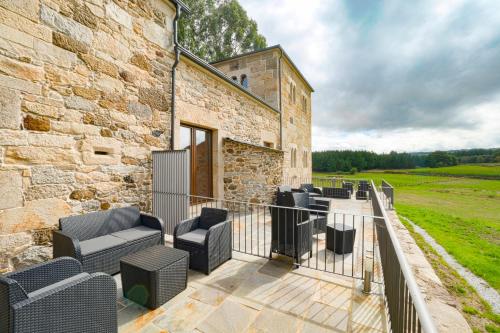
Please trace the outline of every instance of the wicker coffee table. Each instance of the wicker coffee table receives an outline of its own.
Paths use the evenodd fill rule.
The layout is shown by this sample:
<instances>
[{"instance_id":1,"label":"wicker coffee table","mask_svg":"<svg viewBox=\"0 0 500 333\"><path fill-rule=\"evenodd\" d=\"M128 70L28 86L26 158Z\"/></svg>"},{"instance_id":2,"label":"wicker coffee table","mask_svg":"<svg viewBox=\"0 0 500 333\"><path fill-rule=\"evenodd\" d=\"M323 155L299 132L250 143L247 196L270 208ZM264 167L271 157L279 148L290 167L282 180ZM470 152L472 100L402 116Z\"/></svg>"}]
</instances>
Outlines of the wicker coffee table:
<instances>
[{"instance_id":1,"label":"wicker coffee table","mask_svg":"<svg viewBox=\"0 0 500 333\"><path fill-rule=\"evenodd\" d=\"M168 301L186 288L187 284L187 275L189 264L189 253L185 251L173 248L169 248L162 245L157 245L129 255L124 257L120 261L121 277L123 289L123 293L125 297L135 302L151 309L155 309Z\"/></svg>"}]
</instances>

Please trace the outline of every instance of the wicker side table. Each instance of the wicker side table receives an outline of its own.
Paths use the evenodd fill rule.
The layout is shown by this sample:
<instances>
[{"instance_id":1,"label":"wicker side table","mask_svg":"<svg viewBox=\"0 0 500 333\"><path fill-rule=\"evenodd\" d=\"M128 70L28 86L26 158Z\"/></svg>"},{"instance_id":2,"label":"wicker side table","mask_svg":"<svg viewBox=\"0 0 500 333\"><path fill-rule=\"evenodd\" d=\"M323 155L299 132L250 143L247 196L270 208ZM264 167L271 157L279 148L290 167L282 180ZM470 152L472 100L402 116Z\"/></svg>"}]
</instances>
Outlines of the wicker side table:
<instances>
[{"instance_id":1,"label":"wicker side table","mask_svg":"<svg viewBox=\"0 0 500 333\"><path fill-rule=\"evenodd\" d=\"M120 259L120 266L123 291L125 297L139 304L152 309L157 308L175 296L186 288L187 284L187 275L189 264L189 253L182 250L166 247L162 245L157 245L127 256Z\"/></svg>"},{"instance_id":2,"label":"wicker side table","mask_svg":"<svg viewBox=\"0 0 500 333\"><path fill-rule=\"evenodd\" d=\"M351 226L340 223L336 223L335 225L326 225L326 248L338 254L343 254L352 253L353 250L355 237L356 233L356 229Z\"/></svg>"}]
</instances>

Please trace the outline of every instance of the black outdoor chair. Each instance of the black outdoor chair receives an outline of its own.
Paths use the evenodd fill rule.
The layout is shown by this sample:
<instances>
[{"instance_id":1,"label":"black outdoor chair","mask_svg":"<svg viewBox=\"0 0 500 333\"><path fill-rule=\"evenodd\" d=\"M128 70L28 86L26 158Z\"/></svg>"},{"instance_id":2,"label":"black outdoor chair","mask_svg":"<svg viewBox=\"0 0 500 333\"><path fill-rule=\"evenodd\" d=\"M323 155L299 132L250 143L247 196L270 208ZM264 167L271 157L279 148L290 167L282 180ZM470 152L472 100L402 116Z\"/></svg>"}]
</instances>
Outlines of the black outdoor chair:
<instances>
[{"instance_id":1,"label":"black outdoor chair","mask_svg":"<svg viewBox=\"0 0 500 333\"><path fill-rule=\"evenodd\" d=\"M308 183L306 184L301 184L299 188L299 189L303 190L308 193L309 193L311 197L319 196L323 196L322 190L319 188L314 186L313 184Z\"/></svg>"},{"instance_id":2,"label":"black outdoor chair","mask_svg":"<svg viewBox=\"0 0 500 333\"><path fill-rule=\"evenodd\" d=\"M62 257L50 261L32 266L28 268L0 276L0 332L13 333L65 333L69 332L82 333L86 332L105 333L117 332L117 288L113 277L104 273L85 273L79 260L67 257Z\"/></svg>"},{"instance_id":3,"label":"black outdoor chair","mask_svg":"<svg viewBox=\"0 0 500 333\"><path fill-rule=\"evenodd\" d=\"M232 258L231 223L228 219L228 211L224 209L220 209L204 207L201 211L201 215L191 219L183 221L176 226L174 230L174 247L180 249L190 252L189 267L192 269L201 271L208 275L214 269L226 261Z\"/></svg>"},{"instance_id":4,"label":"black outdoor chair","mask_svg":"<svg viewBox=\"0 0 500 333\"><path fill-rule=\"evenodd\" d=\"M312 213L305 208L320 210L327 212L328 207L319 205L311 205L309 202L309 197L308 193L278 192L276 206L270 207L271 217L271 246L270 257L272 257L272 253L276 253L292 257L297 265L302 256L307 253L312 257L312 236L316 230L326 229L326 217L320 213ZM321 227L324 223L324 228Z\"/></svg>"}]
</instances>

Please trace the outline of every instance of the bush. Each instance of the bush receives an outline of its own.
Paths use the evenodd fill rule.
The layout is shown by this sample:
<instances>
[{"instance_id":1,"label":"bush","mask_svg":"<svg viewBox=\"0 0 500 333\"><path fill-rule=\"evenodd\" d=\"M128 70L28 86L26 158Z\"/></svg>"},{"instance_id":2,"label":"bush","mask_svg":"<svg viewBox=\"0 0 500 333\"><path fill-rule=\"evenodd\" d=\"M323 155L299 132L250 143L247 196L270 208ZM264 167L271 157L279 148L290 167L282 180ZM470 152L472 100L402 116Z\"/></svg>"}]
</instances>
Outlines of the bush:
<instances>
[{"instance_id":1,"label":"bush","mask_svg":"<svg viewBox=\"0 0 500 333\"><path fill-rule=\"evenodd\" d=\"M357 173L358 171L359 170L355 167L352 167L350 170L350 174L353 175Z\"/></svg>"}]
</instances>

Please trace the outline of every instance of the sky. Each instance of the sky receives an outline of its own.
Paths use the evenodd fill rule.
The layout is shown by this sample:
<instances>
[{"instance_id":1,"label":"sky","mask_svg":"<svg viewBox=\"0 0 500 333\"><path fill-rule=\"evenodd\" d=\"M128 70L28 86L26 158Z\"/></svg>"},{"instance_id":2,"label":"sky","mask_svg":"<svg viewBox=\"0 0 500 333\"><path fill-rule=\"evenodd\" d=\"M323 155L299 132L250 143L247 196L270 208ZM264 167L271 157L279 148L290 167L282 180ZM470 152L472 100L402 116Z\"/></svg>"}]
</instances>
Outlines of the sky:
<instances>
[{"instance_id":1,"label":"sky","mask_svg":"<svg viewBox=\"0 0 500 333\"><path fill-rule=\"evenodd\" d=\"M313 150L346 149L360 149L378 152L401 151L411 152L455 149L500 147L500 0L386 0L240 0L241 4L258 24L259 30L267 39L268 45L281 44L315 90L313 97Z\"/></svg>"}]
</instances>

